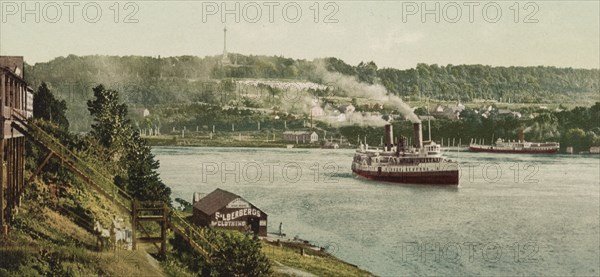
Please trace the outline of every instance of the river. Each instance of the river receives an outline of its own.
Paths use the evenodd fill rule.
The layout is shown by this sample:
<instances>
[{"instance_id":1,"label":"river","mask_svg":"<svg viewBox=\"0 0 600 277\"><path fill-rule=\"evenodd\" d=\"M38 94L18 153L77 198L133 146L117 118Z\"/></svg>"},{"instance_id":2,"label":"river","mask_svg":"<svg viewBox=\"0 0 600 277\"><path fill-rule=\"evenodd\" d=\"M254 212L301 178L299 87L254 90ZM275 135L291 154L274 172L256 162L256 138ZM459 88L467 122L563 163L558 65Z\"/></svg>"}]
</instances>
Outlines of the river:
<instances>
[{"instance_id":1,"label":"river","mask_svg":"<svg viewBox=\"0 0 600 277\"><path fill-rule=\"evenodd\" d=\"M534 275L600 275L600 243L600 160L599 156L539 155L517 155L458 152L446 152L445 156L459 161L461 166L460 186L456 188L415 185L402 185L364 180L353 176L350 167L354 150L340 149L209 148L190 147L154 147L153 151L160 163L160 173L164 182L172 188L173 199L179 197L191 202L193 192L210 192L218 187L238 194L267 213L269 232L276 232L281 221L288 237L298 236L324 248L338 257L380 276L449 275L527 276Z\"/></svg>"}]
</instances>

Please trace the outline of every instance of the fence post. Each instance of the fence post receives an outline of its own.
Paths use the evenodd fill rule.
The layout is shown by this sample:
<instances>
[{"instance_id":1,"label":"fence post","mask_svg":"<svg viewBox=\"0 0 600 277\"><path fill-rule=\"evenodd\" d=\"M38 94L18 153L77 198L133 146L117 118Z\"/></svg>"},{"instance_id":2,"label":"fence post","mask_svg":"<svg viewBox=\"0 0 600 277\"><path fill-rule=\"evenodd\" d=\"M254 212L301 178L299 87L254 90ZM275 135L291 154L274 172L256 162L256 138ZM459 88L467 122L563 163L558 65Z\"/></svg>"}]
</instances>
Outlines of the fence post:
<instances>
[{"instance_id":1,"label":"fence post","mask_svg":"<svg viewBox=\"0 0 600 277\"><path fill-rule=\"evenodd\" d=\"M0 236L6 235L6 230L4 224L4 202L5 204L4 197L4 172L3 167L5 143L5 139L1 137L0 142ZM0 88L0 92L2 92L4 88L4 82L1 82ZM3 110L4 105L1 105L0 110ZM4 80L4 76L2 75L0 80ZM1 102L4 103L4 99L3 97Z\"/></svg>"},{"instance_id":2,"label":"fence post","mask_svg":"<svg viewBox=\"0 0 600 277\"><path fill-rule=\"evenodd\" d=\"M137 214L137 204L135 199L131 201L132 209L132 216L131 214L132 222L132 249L134 250L138 249L136 247L136 234Z\"/></svg>"},{"instance_id":3,"label":"fence post","mask_svg":"<svg viewBox=\"0 0 600 277\"><path fill-rule=\"evenodd\" d=\"M168 209L166 205L167 204L163 204L163 219L161 231L161 240L162 238L161 245L161 255L164 257L166 257L166 241L167 237L166 233L167 225L167 217Z\"/></svg>"}]
</instances>

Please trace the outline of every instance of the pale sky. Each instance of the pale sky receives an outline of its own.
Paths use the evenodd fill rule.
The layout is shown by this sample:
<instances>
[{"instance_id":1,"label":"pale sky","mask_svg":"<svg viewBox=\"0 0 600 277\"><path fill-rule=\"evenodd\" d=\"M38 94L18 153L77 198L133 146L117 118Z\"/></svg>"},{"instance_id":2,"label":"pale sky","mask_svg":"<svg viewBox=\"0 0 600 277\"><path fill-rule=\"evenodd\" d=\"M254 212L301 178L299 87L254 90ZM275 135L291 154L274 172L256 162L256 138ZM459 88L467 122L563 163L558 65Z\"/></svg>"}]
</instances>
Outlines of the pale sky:
<instances>
[{"instance_id":1,"label":"pale sky","mask_svg":"<svg viewBox=\"0 0 600 277\"><path fill-rule=\"evenodd\" d=\"M309 59L333 56L355 65L361 61L374 61L379 67L412 68L418 63L439 64L482 64L498 66L549 66L583 68L600 68L600 1L546 1L542 2L490 1L447 2L439 1L320 1L317 8L314 1L269 1L265 2L233 1L155 1L133 2L98 1L87 5L84 13L86 2L0 1L0 55L23 55L28 63L45 62L59 56L76 55L121 55L168 56L191 55L203 56L221 54L223 47L223 26L228 28L228 51L248 55L279 55L299 59ZM225 15L226 22L222 22L223 2L234 13ZM239 4L239 22L235 22L235 4ZM423 14L423 9L432 10L432 14ZM24 9L34 10L29 14L23 13ZM130 14L129 20L138 22L123 22ZM97 17L96 10L101 10L101 15ZM272 9L272 23L269 18ZM330 22L324 22L328 15Z\"/></svg>"}]
</instances>

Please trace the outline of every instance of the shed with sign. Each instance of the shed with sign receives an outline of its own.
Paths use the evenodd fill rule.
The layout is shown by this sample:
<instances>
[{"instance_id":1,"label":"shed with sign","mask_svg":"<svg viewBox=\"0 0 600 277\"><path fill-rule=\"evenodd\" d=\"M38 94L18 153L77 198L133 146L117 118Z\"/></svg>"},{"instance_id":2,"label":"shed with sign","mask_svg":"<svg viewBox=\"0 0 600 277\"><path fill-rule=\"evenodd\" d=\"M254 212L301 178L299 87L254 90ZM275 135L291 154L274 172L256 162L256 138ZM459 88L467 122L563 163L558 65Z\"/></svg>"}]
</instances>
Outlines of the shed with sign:
<instances>
[{"instance_id":1,"label":"shed with sign","mask_svg":"<svg viewBox=\"0 0 600 277\"><path fill-rule=\"evenodd\" d=\"M218 188L200 199L196 195L193 200L193 213L192 220L196 225L204 227L217 228L233 230L237 230L241 232L251 232L260 236L267 236L267 214L262 211L241 197L233 193Z\"/></svg>"}]
</instances>

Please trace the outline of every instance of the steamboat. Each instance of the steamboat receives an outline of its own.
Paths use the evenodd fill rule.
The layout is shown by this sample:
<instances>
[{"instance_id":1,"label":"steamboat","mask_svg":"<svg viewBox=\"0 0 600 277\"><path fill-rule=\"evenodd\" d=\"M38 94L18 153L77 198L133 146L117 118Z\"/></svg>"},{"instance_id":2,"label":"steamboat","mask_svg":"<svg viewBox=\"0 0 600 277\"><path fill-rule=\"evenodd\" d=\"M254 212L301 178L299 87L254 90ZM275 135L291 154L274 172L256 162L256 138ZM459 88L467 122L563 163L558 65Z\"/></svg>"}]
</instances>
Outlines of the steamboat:
<instances>
[{"instance_id":1,"label":"steamboat","mask_svg":"<svg viewBox=\"0 0 600 277\"><path fill-rule=\"evenodd\" d=\"M553 154L557 152L560 148L560 144L556 142L546 142L542 143L536 142L528 142L524 140L523 130L519 130L519 137L517 141L506 141L502 139L498 139L494 145L483 145L472 142L469 147L470 151L477 152L500 153L532 154Z\"/></svg>"},{"instance_id":2,"label":"steamboat","mask_svg":"<svg viewBox=\"0 0 600 277\"><path fill-rule=\"evenodd\" d=\"M352 164L352 171L357 175L368 179L400 183L446 185L459 185L459 169L457 162L444 158L441 154L441 146L430 140L424 143L422 137L421 123L413 123L413 143L412 147L407 145L407 138L403 136L399 136L395 145L394 144L392 125L385 125L385 136L384 147L382 150L376 149L370 149L366 142L357 149Z\"/></svg>"}]
</instances>

